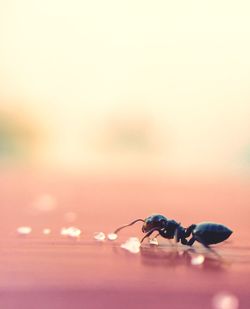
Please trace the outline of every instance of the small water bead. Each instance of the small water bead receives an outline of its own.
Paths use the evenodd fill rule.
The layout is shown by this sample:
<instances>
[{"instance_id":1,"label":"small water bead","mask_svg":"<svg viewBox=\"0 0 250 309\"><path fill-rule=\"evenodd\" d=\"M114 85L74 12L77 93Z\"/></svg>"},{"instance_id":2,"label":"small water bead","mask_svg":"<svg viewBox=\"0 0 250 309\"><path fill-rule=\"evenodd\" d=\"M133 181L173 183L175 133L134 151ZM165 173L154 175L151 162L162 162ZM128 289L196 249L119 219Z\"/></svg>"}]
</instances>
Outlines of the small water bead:
<instances>
[{"instance_id":1,"label":"small water bead","mask_svg":"<svg viewBox=\"0 0 250 309\"><path fill-rule=\"evenodd\" d=\"M154 245L158 245L158 241L157 238L152 238L154 239L149 239L149 244Z\"/></svg>"},{"instance_id":2,"label":"small water bead","mask_svg":"<svg viewBox=\"0 0 250 309\"><path fill-rule=\"evenodd\" d=\"M43 230L43 234L46 235L52 234L51 233L51 229L47 228L44 228Z\"/></svg>"},{"instance_id":3,"label":"small water bead","mask_svg":"<svg viewBox=\"0 0 250 309\"><path fill-rule=\"evenodd\" d=\"M17 228L17 233L20 235L27 235L31 233L32 232L32 228L28 226L22 226Z\"/></svg>"},{"instance_id":4,"label":"small water bead","mask_svg":"<svg viewBox=\"0 0 250 309\"><path fill-rule=\"evenodd\" d=\"M203 264L205 260L205 257L202 255L198 255L194 257L191 259L191 264L195 266Z\"/></svg>"},{"instance_id":5,"label":"small water bead","mask_svg":"<svg viewBox=\"0 0 250 309\"><path fill-rule=\"evenodd\" d=\"M109 233L107 236L109 240L113 241L117 239L118 237L118 235L114 233Z\"/></svg>"},{"instance_id":6,"label":"small water bead","mask_svg":"<svg viewBox=\"0 0 250 309\"><path fill-rule=\"evenodd\" d=\"M184 254L184 251L178 251L178 255L181 256L185 255Z\"/></svg>"},{"instance_id":7,"label":"small water bead","mask_svg":"<svg viewBox=\"0 0 250 309\"><path fill-rule=\"evenodd\" d=\"M230 293L226 292L222 292L215 295L212 300L212 304L214 309L238 309L239 307L239 302L238 298L234 295Z\"/></svg>"},{"instance_id":8,"label":"small water bead","mask_svg":"<svg viewBox=\"0 0 250 309\"><path fill-rule=\"evenodd\" d=\"M104 233L102 232L97 232L94 234L94 238L98 241L104 241L106 237Z\"/></svg>"},{"instance_id":9,"label":"small water bead","mask_svg":"<svg viewBox=\"0 0 250 309\"><path fill-rule=\"evenodd\" d=\"M68 228L63 227L61 230L61 235L66 236L68 235Z\"/></svg>"},{"instance_id":10,"label":"small water bead","mask_svg":"<svg viewBox=\"0 0 250 309\"><path fill-rule=\"evenodd\" d=\"M126 242L121 245L121 249L122 248L129 251L129 252L134 253L138 253L140 252L140 248L141 244L138 238L134 237L130 237L132 238L129 238Z\"/></svg>"},{"instance_id":11,"label":"small water bead","mask_svg":"<svg viewBox=\"0 0 250 309\"><path fill-rule=\"evenodd\" d=\"M72 238L78 237L80 236L82 232L81 231L81 230L75 227L71 227L65 228L65 227L61 229L61 235L65 236L74 237Z\"/></svg>"}]
</instances>

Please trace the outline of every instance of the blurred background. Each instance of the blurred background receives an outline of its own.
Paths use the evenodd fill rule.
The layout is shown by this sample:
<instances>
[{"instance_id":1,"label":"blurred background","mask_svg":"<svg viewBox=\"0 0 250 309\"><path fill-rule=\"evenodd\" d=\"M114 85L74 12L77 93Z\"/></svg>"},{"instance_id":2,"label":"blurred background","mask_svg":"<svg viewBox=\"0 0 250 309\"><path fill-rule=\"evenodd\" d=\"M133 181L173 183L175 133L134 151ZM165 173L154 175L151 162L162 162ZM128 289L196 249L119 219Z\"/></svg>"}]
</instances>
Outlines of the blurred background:
<instances>
[{"instance_id":1,"label":"blurred background","mask_svg":"<svg viewBox=\"0 0 250 309\"><path fill-rule=\"evenodd\" d=\"M250 167L250 95L249 91L250 77L249 2L244 0L237 3L222 1L211 2L189 1L174 2L164 1L70 1L46 0L42 1L22 0L0 1L0 168L28 167L45 170L61 170L84 174L121 175L161 175L176 178L236 178L249 179Z\"/></svg>"},{"instance_id":2,"label":"blurred background","mask_svg":"<svg viewBox=\"0 0 250 309\"><path fill-rule=\"evenodd\" d=\"M117 308L111 297L107 306L93 294L82 294L83 289L102 292L109 297L108 288L115 293L125 287L125 304L132 294L127 292L135 287L142 290L140 297L144 308L148 308L146 298L150 296L154 305L157 301L171 305L171 298L193 308L208 308L210 299L219 291L229 290L249 306L249 283L250 143L250 2L246 0L233 1L219 0L204 1L94 0L89 1L79 0L0 0L0 290L9 302L16 301L15 307L0 302L1 308L34 308L34 302L40 308L69 308L64 300L71 299L69 288L79 289L80 309L87 300L100 302L101 306L92 308ZM226 271L213 267L193 269L180 255L161 258L153 248L133 257L119 251L120 241L129 236L143 236L138 224L124 231L117 242L100 245L93 237L95 231L109 233L122 224L137 218L144 218L153 213L161 213L180 222L185 227L201 221L221 222L235 231L229 240L218 247L219 252L230 260ZM59 295L63 305L51 307L50 293L38 302L31 289L53 290L57 287L64 289ZM83 232L77 242L62 235L62 228L74 225ZM178 295L188 295L189 302L184 301ZM19 289L26 293L7 294ZM233 256L238 256L239 263L233 263ZM26 306L20 299L26 299L30 306Z\"/></svg>"}]
</instances>

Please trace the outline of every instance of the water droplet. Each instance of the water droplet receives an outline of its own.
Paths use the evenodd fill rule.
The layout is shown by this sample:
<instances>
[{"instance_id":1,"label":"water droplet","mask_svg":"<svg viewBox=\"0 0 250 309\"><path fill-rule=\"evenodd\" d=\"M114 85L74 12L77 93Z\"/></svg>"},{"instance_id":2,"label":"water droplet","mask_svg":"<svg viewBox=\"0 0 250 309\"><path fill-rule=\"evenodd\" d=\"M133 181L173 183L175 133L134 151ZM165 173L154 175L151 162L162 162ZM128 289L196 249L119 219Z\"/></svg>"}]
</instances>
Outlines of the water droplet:
<instances>
[{"instance_id":1,"label":"water droplet","mask_svg":"<svg viewBox=\"0 0 250 309\"><path fill-rule=\"evenodd\" d=\"M121 248L125 249L132 253L138 253L140 252L140 248L141 244L138 238L134 237L130 237L132 238L129 238L126 242L121 245Z\"/></svg>"},{"instance_id":2,"label":"water droplet","mask_svg":"<svg viewBox=\"0 0 250 309\"><path fill-rule=\"evenodd\" d=\"M194 257L191 259L191 264L195 266L203 264L205 260L205 257L202 255L198 255Z\"/></svg>"},{"instance_id":3,"label":"water droplet","mask_svg":"<svg viewBox=\"0 0 250 309\"><path fill-rule=\"evenodd\" d=\"M68 234L68 228L62 227L64 228L62 228L60 233L62 234L60 235L67 236Z\"/></svg>"},{"instance_id":4,"label":"water droplet","mask_svg":"<svg viewBox=\"0 0 250 309\"><path fill-rule=\"evenodd\" d=\"M49 235L51 232L52 231L48 228L44 228L43 231L44 236L45 235Z\"/></svg>"},{"instance_id":5,"label":"water droplet","mask_svg":"<svg viewBox=\"0 0 250 309\"><path fill-rule=\"evenodd\" d=\"M113 240L112 241L117 239L118 237L118 235L114 233L109 233L107 236L109 240Z\"/></svg>"},{"instance_id":6,"label":"water droplet","mask_svg":"<svg viewBox=\"0 0 250 309\"><path fill-rule=\"evenodd\" d=\"M239 302L238 298L234 295L226 292L222 292L215 295L212 300L213 308L216 309L238 309L239 307Z\"/></svg>"},{"instance_id":7,"label":"water droplet","mask_svg":"<svg viewBox=\"0 0 250 309\"><path fill-rule=\"evenodd\" d=\"M152 245L158 245L158 242L157 238L152 238L154 239L149 239L149 243Z\"/></svg>"},{"instance_id":8,"label":"water droplet","mask_svg":"<svg viewBox=\"0 0 250 309\"><path fill-rule=\"evenodd\" d=\"M97 232L94 234L94 238L99 241L101 241L105 240L105 236L106 237L104 233L102 232Z\"/></svg>"},{"instance_id":9,"label":"water droplet","mask_svg":"<svg viewBox=\"0 0 250 309\"><path fill-rule=\"evenodd\" d=\"M61 229L61 235L65 236L74 237L79 237L81 234L81 230L75 227L71 227L65 228L65 227Z\"/></svg>"},{"instance_id":10,"label":"water droplet","mask_svg":"<svg viewBox=\"0 0 250 309\"><path fill-rule=\"evenodd\" d=\"M17 233L20 235L27 235L31 233L32 229L31 227L26 226L22 226L17 228Z\"/></svg>"}]
</instances>

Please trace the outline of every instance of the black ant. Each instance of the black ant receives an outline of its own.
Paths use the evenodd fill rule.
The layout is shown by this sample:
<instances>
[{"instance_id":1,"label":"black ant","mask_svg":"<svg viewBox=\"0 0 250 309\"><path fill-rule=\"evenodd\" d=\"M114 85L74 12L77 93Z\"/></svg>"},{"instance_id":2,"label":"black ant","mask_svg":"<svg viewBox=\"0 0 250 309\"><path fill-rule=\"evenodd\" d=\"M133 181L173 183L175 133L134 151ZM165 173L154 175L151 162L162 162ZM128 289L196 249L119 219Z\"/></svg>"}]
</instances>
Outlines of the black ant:
<instances>
[{"instance_id":1,"label":"black ant","mask_svg":"<svg viewBox=\"0 0 250 309\"><path fill-rule=\"evenodd\" d=\"M145 238L148 238L153 232L157 231L158 233L156 237L160 235L164 238L169 239L175 238L176 242L180 242L184 245L192 246L195 241L200 242L204 247L209 248L209 245L219 243L227 239L232 233L232 231L224 225L211 222L204 222L197 224L193 224L186 228L182 227L180 223L178 223L174 220L169 220L164 216L159 214L155 214L150 216L145 219L137 219L130 223L120 227L115 230L114 233L117 233L124 228L132 225L140 221L144 223L142 227L142 232L147 234L141 239L141 244ZM186 238L192 235L192 236L188 241Z\"/></svg>"}]
</instances>

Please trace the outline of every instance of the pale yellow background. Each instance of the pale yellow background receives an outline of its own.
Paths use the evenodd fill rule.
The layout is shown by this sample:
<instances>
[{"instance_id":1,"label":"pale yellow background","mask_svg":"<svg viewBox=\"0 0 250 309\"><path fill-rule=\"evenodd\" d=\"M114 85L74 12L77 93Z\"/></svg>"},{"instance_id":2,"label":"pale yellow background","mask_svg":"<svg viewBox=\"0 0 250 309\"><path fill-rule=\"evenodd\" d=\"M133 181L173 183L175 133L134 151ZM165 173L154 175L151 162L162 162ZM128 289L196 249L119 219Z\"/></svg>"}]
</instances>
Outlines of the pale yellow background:
<instances>
[{"instance_id":1,"label":"pale yellow background","mask_svg":"<svg viewBox=\"0 0 250 309\"><path fill-rule=\"evenodd\" d=\"M39 133L39 146L32 154L32 164L101 172L131 173L145 171L170 175L216 175L233 176L249 174L250 108L250 1L124 1L118 0L114 1L10 0L0 0L0 106L2 111L12 115L13 119L24 117L34 124Z\"/></svg>"}]
</instances>

